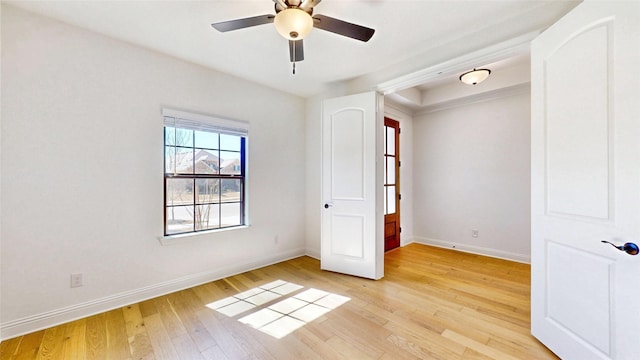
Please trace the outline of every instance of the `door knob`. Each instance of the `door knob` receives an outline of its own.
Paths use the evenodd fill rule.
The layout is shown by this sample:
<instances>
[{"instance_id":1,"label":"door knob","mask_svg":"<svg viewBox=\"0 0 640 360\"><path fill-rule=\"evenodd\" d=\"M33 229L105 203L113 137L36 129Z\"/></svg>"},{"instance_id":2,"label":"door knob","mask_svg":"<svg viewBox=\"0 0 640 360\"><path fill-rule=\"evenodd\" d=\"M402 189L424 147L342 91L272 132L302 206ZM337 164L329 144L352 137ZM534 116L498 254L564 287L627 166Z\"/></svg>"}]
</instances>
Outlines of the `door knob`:
<instances>
[{"instance_id":1,"label":"door knob","mask_svg":"<svg viewBox=\"0 0 640 360\"><path fill-rule=\"evenodd\" d=\"M637 255L640 251L639 246L634 243L625 243L624 245L618 246L608 241L603 240L600 242L609 244L621 251L623 251L630 255Z\"/></svg>"},{"instance_id":2,"label":"door knob","mask_svg":"<svg viewBox=\"0 0 640 360\"><path fill-rule=\"evenodd\" d=\"M325 203L324 206L325 209L327 209L332 206L333 205L331 205L327 203Z\"/></svg>"}]
</instances>

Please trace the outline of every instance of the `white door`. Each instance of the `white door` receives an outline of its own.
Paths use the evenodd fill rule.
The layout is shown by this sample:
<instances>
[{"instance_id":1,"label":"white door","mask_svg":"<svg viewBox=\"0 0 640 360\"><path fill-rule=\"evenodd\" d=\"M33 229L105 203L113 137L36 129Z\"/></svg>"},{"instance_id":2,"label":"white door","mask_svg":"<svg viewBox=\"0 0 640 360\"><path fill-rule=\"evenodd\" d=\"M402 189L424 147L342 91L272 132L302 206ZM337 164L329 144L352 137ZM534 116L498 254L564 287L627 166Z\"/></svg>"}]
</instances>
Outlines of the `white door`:
<instances>
[{"instance_id":1,"label":"white door","mask_svg":"<svg viewBox=\"0 0 640 360\"><path fill-rule=\"evenodd\" d=\"M622 2L607 2L585 1L533 41L531 78L532 108L532 334L563 359L640 359L640 256L632 256L600 241L605 240L620 245L629 242L640 244L640 83L640 3L636 1Z\"/></svg>"},{"instance_id":2,"label":"white door","mask_svg":"<svg viewBox=\"0 0 640 360\"><path fill-rule=\"evenodd\" d=\"M382 112L378 110L382 102L381 96L374 92L324 100L322 110L322 194L321 245L321 269L374 279L383 277L384 255L383 245L382 176L382 133Z\"/></svg>"}]
</instances>

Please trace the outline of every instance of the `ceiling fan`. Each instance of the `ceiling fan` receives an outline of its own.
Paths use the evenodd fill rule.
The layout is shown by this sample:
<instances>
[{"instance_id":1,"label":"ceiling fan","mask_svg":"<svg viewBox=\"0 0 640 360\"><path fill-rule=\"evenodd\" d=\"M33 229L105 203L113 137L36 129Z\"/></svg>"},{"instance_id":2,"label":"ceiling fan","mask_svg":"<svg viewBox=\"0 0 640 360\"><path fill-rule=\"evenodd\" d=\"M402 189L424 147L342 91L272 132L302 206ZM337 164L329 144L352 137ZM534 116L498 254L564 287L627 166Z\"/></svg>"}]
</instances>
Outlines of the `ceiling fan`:
<instances>
[{"instance_id":1,"label":"ceiling fan","mask_svg":"<svg viewBox=\"0 0 640 360\"><path fill-rule=\"evenodd\" d=\"M282 36L289 40L289 46L290 60L293 64L293 71L295 75L295 63L304 60L303 39L314 27L320 29L365 42L367 42L373 35L376 30L323 15L313 16L314 7L319 4L322 0L274 0L275 15L269 14L221 22L213 23L212 27L221 32L226 32L269 23L274 23L277 30Z\"/></svg>"}]
</instances>

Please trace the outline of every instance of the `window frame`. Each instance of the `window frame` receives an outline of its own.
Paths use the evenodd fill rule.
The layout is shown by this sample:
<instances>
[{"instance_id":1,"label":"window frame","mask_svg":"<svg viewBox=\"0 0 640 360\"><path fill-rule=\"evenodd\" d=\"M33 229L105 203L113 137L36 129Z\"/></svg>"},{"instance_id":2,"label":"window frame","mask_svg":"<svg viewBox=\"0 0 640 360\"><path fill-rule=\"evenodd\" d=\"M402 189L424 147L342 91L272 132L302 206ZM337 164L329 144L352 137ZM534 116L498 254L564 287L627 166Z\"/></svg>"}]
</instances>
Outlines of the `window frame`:
<instances>
[{"instance_id":1,"label":"window frame","mask_svg":"<svg viewBox=\"0 0 640 360\"><path fill-rule=\"evenodd\" d=\"M248 226L246 190L247 186L247 157L248 123L204 115L189 113L167 109L163 109L164 124L163 129L163 193L163 216L164 220L163 231L164 237L171 237L198 234L244 227ZM167 171L167 151L169 147L190 149L193 155L191 159L193 163L191 173L184 173ZM186 204L170 205L168 201L168 184L171 179L184 179L192 181L193 196L191 202ZM169 232L168 223L168 209L181 206L192 207L193 225L189 231ZM217 152L216 156L219 160L217 173L198 174L195 166L196 162L195 153L200 150L211 152ZM198 229L197 212L198 206L218 206L218 216L217 227ZM218 180L218 196L217 201L201 203L198 198L198 179L208 180L213 179ZM237 152L239 156L238 174L222 174L221 152ZM189 130L191 134L190 146L167 143L167 128ZM239 204L239 225L222 226L222 207L226 204ZM239 200L224 202L222 198L222 185L224 180L238 180L240 185L239 192ZM200 146L196 146L196 131L215 133L218 138L217 149ZM240 150L223 149L220 141L221 135L231 135L240 137Z\"/></svg>"}]
</instances>

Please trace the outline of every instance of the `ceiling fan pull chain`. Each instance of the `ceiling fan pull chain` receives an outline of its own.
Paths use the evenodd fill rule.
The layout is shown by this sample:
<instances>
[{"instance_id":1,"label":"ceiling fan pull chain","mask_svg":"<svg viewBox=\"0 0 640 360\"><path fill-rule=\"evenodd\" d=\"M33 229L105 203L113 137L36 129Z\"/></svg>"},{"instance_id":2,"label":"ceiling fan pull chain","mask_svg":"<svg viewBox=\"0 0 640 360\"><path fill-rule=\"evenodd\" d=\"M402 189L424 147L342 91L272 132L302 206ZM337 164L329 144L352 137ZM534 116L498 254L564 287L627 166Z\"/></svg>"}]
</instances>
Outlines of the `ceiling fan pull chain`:
<instances>
[{"instance_id":1,"label":"ceiling fan pull chain","mask_svg":"<svg viewBox=\"0 0 640 360\"><path fill-rule=\"evenodd\" d=\"M296 45L294 41L293 46L293 75L295 75L296 59Z\"/></svg>"}]
</instances>

